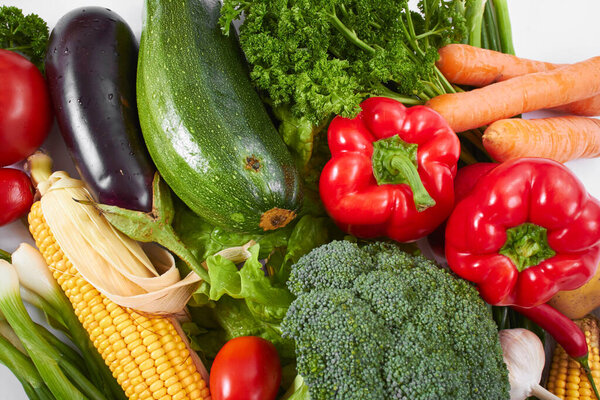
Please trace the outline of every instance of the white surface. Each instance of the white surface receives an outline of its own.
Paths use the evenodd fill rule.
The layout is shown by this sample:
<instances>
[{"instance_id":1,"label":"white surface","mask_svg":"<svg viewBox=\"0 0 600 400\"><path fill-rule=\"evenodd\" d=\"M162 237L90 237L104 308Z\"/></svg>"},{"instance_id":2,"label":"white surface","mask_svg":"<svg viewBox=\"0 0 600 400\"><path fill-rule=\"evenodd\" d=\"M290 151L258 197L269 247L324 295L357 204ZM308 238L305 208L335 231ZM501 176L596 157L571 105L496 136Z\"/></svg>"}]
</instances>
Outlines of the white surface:
<instances>
[{"instance_id":1,"label":"white surface","mask_svg":"<svg viewBox=\"0 0 600 400\"><path fill-rule=\"evenodd\" d=\"M596 19L600 12L600 1L594 0L508 0L509 4L513 30L513 36L517 55L524 57L553 62L572 62L595 56L600 54L600 25ZM35 12L45 19L51 29L62 15L74 8L82 6L106 6L121 15L129 24L139 38L143 0L3 0L0 4L18 6L28 13ZM577 174L591 194L600 198L600 160L580 160L566 164ZM0 248L12 252L22 240L31 240L22 222L18 221L8 226L0 227ZM66 153L62 139L55 126L44 146L54 158L58 169L65 169L74 174L74 169ZM2 391L0 398L12 400L23 400L27 399L19 383L8 369L0 364L0 387Z\"/></svg>"}]
</instances>

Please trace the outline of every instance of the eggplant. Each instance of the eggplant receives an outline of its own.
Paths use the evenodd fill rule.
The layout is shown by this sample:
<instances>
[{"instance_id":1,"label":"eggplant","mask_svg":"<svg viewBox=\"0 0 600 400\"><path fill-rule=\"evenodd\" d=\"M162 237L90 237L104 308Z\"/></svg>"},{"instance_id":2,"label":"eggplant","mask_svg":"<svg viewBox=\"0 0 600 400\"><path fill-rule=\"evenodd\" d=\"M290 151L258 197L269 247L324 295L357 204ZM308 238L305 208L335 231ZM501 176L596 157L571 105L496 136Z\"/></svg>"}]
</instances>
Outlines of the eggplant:
<instances>
[{"instance_id":1,"label":"eggplant","mask_svg":"<svg viewBox=\"0 0 600 400\"><path fill-rule=\"evenodd\" d=\"M109 9L98 7L83 7L71 11L61 18L51 33L45 62L46 74L52 102L59 128L72 159L82 179L86 184L95 200L101 203L146 212L152 209L152 185L155 169L144 142L139 123L136 101L136 80L138 49L137 41L130 27L119 15Z\"/></svg>"}]
</instances>

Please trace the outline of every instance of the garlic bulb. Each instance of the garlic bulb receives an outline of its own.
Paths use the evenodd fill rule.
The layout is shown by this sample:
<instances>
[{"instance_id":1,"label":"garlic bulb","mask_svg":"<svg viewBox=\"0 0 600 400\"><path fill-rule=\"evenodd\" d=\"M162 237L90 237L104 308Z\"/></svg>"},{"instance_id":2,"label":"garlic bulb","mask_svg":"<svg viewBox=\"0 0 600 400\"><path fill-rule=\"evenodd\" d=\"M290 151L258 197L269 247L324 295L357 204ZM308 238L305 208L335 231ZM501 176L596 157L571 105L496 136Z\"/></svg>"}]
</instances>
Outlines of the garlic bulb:
<instances>
[{"instance_id":1,"label":"garlic bulb","mask_svg":"<svg viewBox=\"0 0 600 400\"><path fill-rule=\"evenodd\" d=\"M506 329L499 332L500 343L502 347L503 351L504 360L509 372L510 392L510 400L523 400L532 395L541 400L560 400L560 398L551 393L539 385L545 362L545 354L543 344L536 334L526 329L516 328L518 329Z\"/></svg>"}]
</instances>

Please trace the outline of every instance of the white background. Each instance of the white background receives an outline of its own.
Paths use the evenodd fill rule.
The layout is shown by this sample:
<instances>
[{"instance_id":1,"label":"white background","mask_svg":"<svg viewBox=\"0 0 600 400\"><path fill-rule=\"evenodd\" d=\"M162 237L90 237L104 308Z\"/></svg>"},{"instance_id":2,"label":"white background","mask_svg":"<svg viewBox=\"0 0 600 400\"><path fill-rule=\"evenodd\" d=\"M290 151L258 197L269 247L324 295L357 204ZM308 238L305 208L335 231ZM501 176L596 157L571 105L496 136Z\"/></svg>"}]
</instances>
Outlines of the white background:
<instances>
[{"instance_id":1,"label":"white background","mask_svg":"<svg viewBox=\"0 0 600 400\"><path fill-rule=\"evenodd\" d=\"M600 25L597 18L600 13L600 2L596 0L508 0L510 9L515 47L518 56L560 63L579 61L600 54ZM143 0L3 0L0 4L17 6L23 9L25 13L35 12L46 20L51 29L62 15L74 8L81 6L106 6L121 15L129 24L138 38L141 30ZM566 164L581 178L590 193L600 199L600 160L580 160ZM24 240L31 241L22 222L18 221L5 227L0 227L0 248L11 252ZM44 146L54 158L57 169L65 169L74 175L74 170L66 152L58 130L54 127L47 142ZM0 364L0 399L15 400L27 399L19 383L9 370Z\"/></svg>"}]
</instances>

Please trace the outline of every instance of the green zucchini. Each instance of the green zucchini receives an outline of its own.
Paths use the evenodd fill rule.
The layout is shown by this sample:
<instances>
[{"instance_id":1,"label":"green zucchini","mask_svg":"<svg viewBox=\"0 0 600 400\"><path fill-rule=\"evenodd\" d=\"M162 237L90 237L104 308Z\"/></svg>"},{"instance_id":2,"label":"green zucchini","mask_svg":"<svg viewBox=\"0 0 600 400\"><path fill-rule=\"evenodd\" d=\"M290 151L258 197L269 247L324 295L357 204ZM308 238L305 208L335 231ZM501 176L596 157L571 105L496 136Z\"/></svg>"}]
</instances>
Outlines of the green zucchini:
<instances>
[{"instance_id":1,"label":"green zucchini","mask_svg":"<svg viewBox=\"0 0 600 400\"><path fill-rule=\"evenodd\" d=\"M221 3L217 0L147 0L140 45L137 81L137 98L142 132L152 158L162 176L176 194L196 213L215 225L242 232L258 232L284 227L298 214L302 200L300 179L292 157L269 117L258 95L251 85L246 64L235 34L226 36L221 33L218 23Z\"/></svg>"}]
</instances>

